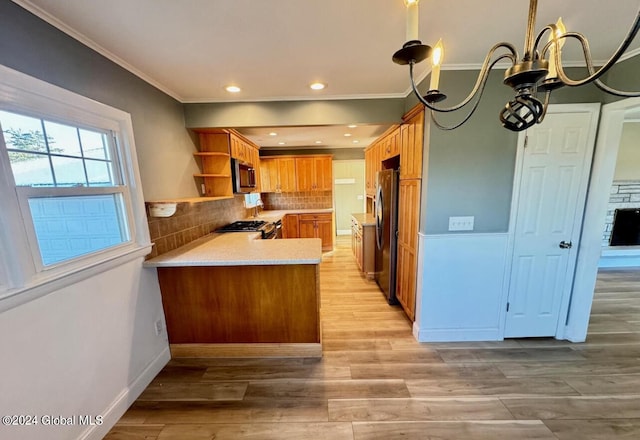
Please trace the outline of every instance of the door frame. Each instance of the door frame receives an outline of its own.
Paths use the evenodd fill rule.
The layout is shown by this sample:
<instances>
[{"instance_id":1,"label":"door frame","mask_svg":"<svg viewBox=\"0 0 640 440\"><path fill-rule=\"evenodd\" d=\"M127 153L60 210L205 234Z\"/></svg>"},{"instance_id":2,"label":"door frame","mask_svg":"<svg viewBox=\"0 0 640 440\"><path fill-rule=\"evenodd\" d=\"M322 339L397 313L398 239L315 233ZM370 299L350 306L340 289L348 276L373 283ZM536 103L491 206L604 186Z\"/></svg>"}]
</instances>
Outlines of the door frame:
<instances>
[{"instance_id":1,"label":"door frame","mask_svg":"<svg viewBox=\"0 0 640 440\"><path fill-rule=\"evenodd\" d=\"M587 103L583 104L557 104L549 106L547 114L580 113L590 113L590 128L587 142L590 150L586 154L591 158L587 166L590 170L587 179L587 187L582 194L586 197L585 204L585 210L580 217L576 218L574 227L581 229L580 236L580 241L576 250L576 261L573 267L574 278L570 292L565 291L562 296L558 322L555 335L555 339L569 339L567 335L566 326L570 313L570 304L576 288L575 280L578 273L578 269L581 264L581 255L584 247L583 243L586 208L589 198L593 180L594 153L601 104L597 103ZM517 218L524 161L524 150L526 135L525 130L518 135L511 204L508 233L507 254L502 304L501 333L504 337L507 316L506 307L509 298L511 277L515 247L515 227ZM604 228L604 217L602 227Z\"/></svg>"},{"instance_id":2,"label":"door frame","mask_svg":"<svg viewBox=\"0 0 640 440\"><path fill-rule=\"evenodd\" d=\"M640 98L630 98L603 105L593 162L588 194L585 209L585 216L576 271L574 288L566 325L560 339L566 339L572 342L584 342L586 338L593 299L600 257L602 250L602 233L604 227L611 186L613 181L619 146L622 134L623 124L627 111L640 109Z\"/></svg>"}]
</instances>

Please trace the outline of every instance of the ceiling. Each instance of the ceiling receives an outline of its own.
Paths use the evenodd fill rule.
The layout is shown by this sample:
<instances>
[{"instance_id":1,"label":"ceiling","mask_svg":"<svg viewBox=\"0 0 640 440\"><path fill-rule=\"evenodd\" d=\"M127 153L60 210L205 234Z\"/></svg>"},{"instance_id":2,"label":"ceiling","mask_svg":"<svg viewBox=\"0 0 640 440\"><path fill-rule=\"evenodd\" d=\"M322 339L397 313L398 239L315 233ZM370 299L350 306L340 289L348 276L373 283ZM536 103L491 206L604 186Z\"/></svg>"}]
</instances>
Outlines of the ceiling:
<instances>
[{"instance_id":1,"label":"ceiling","mask_svg":"<svg viewBox=\"0 0 640 440\"><path fill-rule=\"evenodd\" d=\"M395 65L390 58L405 40L405 8L402 0L117 0L13 0L182 102L214 102L404 97L409 93L407 68ZM498 41L510 41L521 51L529 1L482 0L423 0L420 4L420 38L431 45L442 37L445 46L444 70L478 68L490 47ZM595 60L606 60L622 40L639 6L638 0L618 0L606 3L599 0L539 0L537 29L562 17L568 30L581 32L588 37ZM323 133L329 127L317 127L315 132L298 127L290 129L290 135L299 137L306 131L310 140L292 139L288 144L323 141L323 145L345 146L344 127ZM562 57L571 63L580 60L580 51L567 42ZM316 80L327 83L325 90L311 91L308 85ZM416 68L418 79L430 73L426 62ZM230 94L224 88L231 83L242 88L240 93ZM370 132L383 131L385 127L368 127ZM284 140L285 128L274 129ZM254 136L253 130L244 130L248 138ZM364 134L360 143L367 145ZM640 47L636 40L632 49Z\"/></svg>"}]
</instances>

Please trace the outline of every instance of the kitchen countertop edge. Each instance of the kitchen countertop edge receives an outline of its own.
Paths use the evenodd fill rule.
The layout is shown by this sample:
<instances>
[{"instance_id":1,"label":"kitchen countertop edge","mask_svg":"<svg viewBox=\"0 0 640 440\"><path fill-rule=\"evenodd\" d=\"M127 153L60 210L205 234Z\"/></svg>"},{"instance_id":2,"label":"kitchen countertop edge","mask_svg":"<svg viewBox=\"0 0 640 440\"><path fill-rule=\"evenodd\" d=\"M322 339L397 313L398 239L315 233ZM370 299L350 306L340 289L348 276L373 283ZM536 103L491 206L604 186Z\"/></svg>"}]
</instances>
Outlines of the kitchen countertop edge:
<instances>
[{"instance_id":1,"label":"kitchen countertop edge","mask_svg":"<svg viewBox=\"0 0 640 440\"><path fill-rule=\"evenodd\" d=\"M143 263L145 267L223 266L319 264L322 260L321 240L316 238L289 239L283 240L262 240L259 233L253 232L238 232L234 233L212 233L177 249L148 260Z\"/></svg>"}]
</instances>

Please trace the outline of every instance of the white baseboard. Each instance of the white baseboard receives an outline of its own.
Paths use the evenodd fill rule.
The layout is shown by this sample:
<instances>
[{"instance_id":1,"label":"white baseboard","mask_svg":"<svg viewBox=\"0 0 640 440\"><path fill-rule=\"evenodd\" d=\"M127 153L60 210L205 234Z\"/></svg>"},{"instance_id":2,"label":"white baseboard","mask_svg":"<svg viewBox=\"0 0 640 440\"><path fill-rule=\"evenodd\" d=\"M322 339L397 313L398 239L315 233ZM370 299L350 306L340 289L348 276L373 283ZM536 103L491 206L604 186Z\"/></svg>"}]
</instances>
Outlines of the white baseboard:
<instances>
[{"instance_id":1,"label":"white baseboard","mask_svg":"<svg viewBox=\"0 0 640 440\"><path fill-rule=\"evenodd\" d=\"M476 342L483 341L499 341L503 340L500 328L492 329L421 329L415 321L413 327L413 334L418 342L459 342L472 341Z\"/></svg>"},{"instance_id":2,"label":"white baseboard","mask_svg":"<svg viewBox=\"0 0 640 440\"><path fill-rule=\"evenodd\" d=\"M621 246L617 247L609 247L603 248L598 265L599 268L617 268L640 267L640 246Z\"/></svg>"},{"instance_id":3,"label":"white baseboard","mask_svg":"<svg viewBox=\"0 0 640 440\"><path fill-rule=\"evenodd\" d=\"M352 233L351 229L343 230L338 229L336 232L336 235L351 235Z\"/></svg>"},{"instance_id":4,"label":"white baseboard","mask_svg":"<svg viewBox=\"0 0 640 440\"><path fill-rule=\"evenodd\" d=\"M145 389L169 361L171 357L168 345L143 371L128 387L124 389L102 413L103 417L103 421L102 425L91 427L82 433L78 440L99 440L103 439L136 399L140 396Z\"/></svg>"}]
</instances>

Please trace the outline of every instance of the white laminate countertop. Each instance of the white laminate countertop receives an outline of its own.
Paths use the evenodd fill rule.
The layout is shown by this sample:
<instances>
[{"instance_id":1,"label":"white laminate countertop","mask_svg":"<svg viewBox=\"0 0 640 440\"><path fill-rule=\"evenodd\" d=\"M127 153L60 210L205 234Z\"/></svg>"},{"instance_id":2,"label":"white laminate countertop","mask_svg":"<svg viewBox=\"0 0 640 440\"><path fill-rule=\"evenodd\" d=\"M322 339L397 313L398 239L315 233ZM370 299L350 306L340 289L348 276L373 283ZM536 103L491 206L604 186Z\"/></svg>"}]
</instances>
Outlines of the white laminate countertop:
<instances>
[{"instance_id":1,"label":"white laminate countertop","mask_svg":"<svg viewBox=\"0 0 640 440\"><path fill-rule=\"evenodd\" d=\"M317 238L262 240L259 232L231 232L229 233L213 233L174 250L145 261L144 265L148 267L217 266L261 265L318 264L322 261L322 245L321 239Z\"/></svg>"},{"instance_id":2,"label":"white laminate countertop","mask_svg":"<svg viewBox=\"0 0 640 440\"><path fill-rule=\"evenodd\" d=\"M375 225L376 221L374 215L370 213L355 213L350 215L360 224L363 226Z\"/></svg>"}]
</instances>

